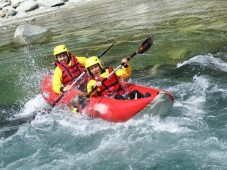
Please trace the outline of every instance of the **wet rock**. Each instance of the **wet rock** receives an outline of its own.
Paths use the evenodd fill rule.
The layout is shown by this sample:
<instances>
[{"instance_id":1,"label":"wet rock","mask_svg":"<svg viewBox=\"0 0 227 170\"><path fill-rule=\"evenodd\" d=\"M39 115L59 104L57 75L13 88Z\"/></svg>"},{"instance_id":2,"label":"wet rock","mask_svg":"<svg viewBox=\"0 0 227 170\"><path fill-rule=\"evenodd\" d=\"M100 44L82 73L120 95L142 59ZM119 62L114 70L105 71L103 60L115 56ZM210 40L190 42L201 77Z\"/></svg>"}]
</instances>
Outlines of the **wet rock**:
<instances>
[{"instance_id":1,"label":"wet rock","mask_svg":"<svg viewBox=\"0 0 227 170\"><path fill-rule=\"evenodd\" d=\"M17 3L12 3L10 6L14 8L16 8L21 4Z\"/></svg>"},{"instance_id":2,"label":"wet rock","mask_svg":"<svg viewBox=\"0 0 227 170\"><path fill-rule=\"evenodd\" d=\"M10 6L7 6L3 8L2 11L6 14L7 18L8 16L12 16L16 15L17 12L16 12L14 8Z\"/></svg>"},{"instance_id":3,"label":"wet rock","mask_svg":"<svg viewBox=\"0 0 227 170\"><path fill-rule=\"evenodd\" d=\"M66 3L62 0L37 0L37 2L40 6L49 7L54 7L63 5Z\"/></svg>"},{"instance_id":4,"label":"wet rock","mask_svg":"<svg viewBox=\"0 0 227 170\"><path fill-rule=\"evenodd\" d=\"M38 13L41 13L47 11L51 9L56 9L56 7L60 6L64 6L71 5L77 2L79 0L0 0L0 20L5 20L9 18L11 21L16 15L15 19L18 17L22 18L23 16L24 18L32 14L31 10L32 11L34 11L37 9L41 9L43 10L38 10ZM2 9L6 7L11 7L15 9L16 13L12 13L10 14L6 13L3 11L1 9Z\"/></svg>"},{"instance_id":5,"label":"wet rock","mask_svg":"<svg viewBox=\"0 0 227 170\"><path fill-rule=\"evenodd\" d=\"M0 16L1 18L7 15L2 11L0 11Z\"/></svg>"},{"instance_id":6,"label":"wet rock","mask_svg":"<svg viewBox=\"0 0 227 170\"><path fill-rule=\"evenodd\" d=\"M11 0L11 4L20 4L26 0Z\"/></svg>"},{"instance_id":7,"label":"wet rock","mask_svg":"<svg viewBox=\"0 0 227 170\"><path fill-rule=\"evenodd\" d=\"M10 1L9 1L4 0L0 1L0 9L2 9L6 6L9 6L10 5Z\"/></svg>"},{"instance_id":8,"label":"wet rock","mask_svg":"<svg viewBox=\"0 0 227 170\"><path fill-rule=\"evenodd\" d=\"M29 1L25 1L19 5L16 9L16 11L20 12L24 11L27 12L35 9L38 8L38 4L32 0L27 0Z\"/></svg>"},{"instance_id":9,"label":"wet rock","mask_svg":"<svg viewBox=\"0 0 227 170\"><path fill-rule=\"evenodd\" d=\"M17 28L14 35L14 41L20 44L25 44L30 43L32 42L40 39L46 35L47 35L48 31L47 29L36 25L31 25L27 24L29 25L22 25L18 27Z\"/></svg>"},{"instance_id":10,"label":"wet rock","mask_svg":"<svg viewBox=\"0 0 227 170\"><path fill-rule=\"evenodd\" d=\"M43 13L47 12L48 11L52 11L60 9L65 7L74 5L79 0L0 0L0 21L4 21L1 23L4 25L10 24L9 23L15 19L15 21L18 21L18 18L27 18L34 14ZM14 10L6 10L9 12L5 12L1 10L4 8L8 9L12 9L8 7L11 7L15 9L15 13Z\"/></svg>"}]
</instances>

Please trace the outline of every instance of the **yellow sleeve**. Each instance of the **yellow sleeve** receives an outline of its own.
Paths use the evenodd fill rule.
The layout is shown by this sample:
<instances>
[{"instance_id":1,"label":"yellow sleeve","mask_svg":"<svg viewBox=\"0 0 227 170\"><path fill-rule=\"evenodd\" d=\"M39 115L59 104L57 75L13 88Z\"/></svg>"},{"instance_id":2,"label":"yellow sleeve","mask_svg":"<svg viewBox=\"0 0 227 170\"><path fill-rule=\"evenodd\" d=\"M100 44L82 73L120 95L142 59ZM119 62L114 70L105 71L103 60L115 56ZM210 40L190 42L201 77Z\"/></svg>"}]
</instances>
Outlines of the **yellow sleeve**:
<instances>
[{"instance_id":1,"label":"yellow sleeve","mask_svg":"<svg viewBox=\"0 0 227 170\"><path fill-rule=\"evenodd\" d=\"M62 73L61 69L57 66L55 69L54 74L52 80L52 89L55 93L60 94L62 93L60 90L61 87L63 87L62 82Z\"/></svg>"},{"instance_id":2,"label":"yellow sleeve","mask_svg":"<svg viewBox=\"0 0 227 170\"><path fill-rule=\"evenodd\" d=\"M60 90L61 87L65 87L62 84L62 73L61 69L57 66L55 69L54 74L52 80L52 89L55 93L59 94L63 93ZM81 63L85 68L86 63L86 59L88 58L84 57L76 57L79 63ZM68 63L69 67L71 64L71 60L69 64Z\"/></svg>"},{"instance_id":3,"label":"yellow sleeve","mask_svg":"<svg viewBox=\"0 0 227 170\"><path fill-rule=\"evenodd\" d=\"M121 78L126 78L127 79L131 76L132 70L131 72L131 67L128 63L128 67L126 68L122 66L122 69L118 69L116 72L116 75Z\"/></svg>"},{"instance_id":4,"label":"yellow sleeve","mask_svg":"<svg viewBox=\"0 0 227 170\"><path fill-rule=\"evenodd\" d=\"M87 58L85 57L79 56L81 57L76 57L79 63L81 63L85 68Z\"/></svg>"},{"instance_id":5,"label":"yellow sleeve","mask_svg":"<svg viewBox=\"0 0 227 170\"><path fill-rule=\"evenodd\" d=\"M91 92L93 88L96 83L96 81L94 80L90 80L87 85L87 93L90 93ZM99 87L98 89L94 91L91 95L95 95L99 90Z\"/></svg>"}]
</instances>

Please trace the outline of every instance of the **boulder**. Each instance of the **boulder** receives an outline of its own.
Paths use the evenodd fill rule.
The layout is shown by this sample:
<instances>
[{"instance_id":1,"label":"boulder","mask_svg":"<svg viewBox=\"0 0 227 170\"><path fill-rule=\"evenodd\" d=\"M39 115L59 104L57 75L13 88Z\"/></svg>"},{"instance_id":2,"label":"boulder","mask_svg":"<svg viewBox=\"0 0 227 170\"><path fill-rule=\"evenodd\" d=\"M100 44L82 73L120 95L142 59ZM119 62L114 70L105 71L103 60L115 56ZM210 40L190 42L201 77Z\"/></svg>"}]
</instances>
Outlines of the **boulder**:
<instances>
[{"instance_id":1,"label":"boulder","mask_svg":"<svg viewBox=\"0 0 227 170\"><path fill-rule=\"evenodd\" d=\"M0 1L0 9L4 8L5 6L9 6L10 4L10 2L6 1Z\"/></svg>"},{"instance_id":2,"label":"boulder","mask_svg":"<svg viewBox=\"0 0 227 170\"><path fill-rule=\"evenodd\" d=\"M15 32L14 37L14 41L20 44L25 44L30 43L34 41L38 40L46 36L48 32L49 31L45 28L39 26L33 25L31 25L27 24L29 25L24 25L18 26Z\"/></svg>"},{"instance_id":3,"label":"boulder","mask_svg":"<svg viewBox=\"0 0 227 170\"><path fill-rule=\"evenodd\" d=\"M0 17L2 18L6 16L6 14L2 11L0 11Z\"/></svg>"},{"instance_id":4,"label":"boulder","mask_svg":"<svg viewBox=\"0 0 227 170\"><path fill-rule=\"evenodd\" d=\"M25 11L26 12L34 10L34 9L38 8L38 4L32 0L27 0L29 1L25 1L19 5L16 9L17 12Z\"/></svg>"},{"instance_id":5,"label":"boulder","mask_svg":"<svg viewBox=\"0 0 227 170\"><path fill-rule=\"evenodd\" d=\"M65 1L61 0L37 0L37 4L38 2L39 6L48 7L53 7L60 6L65 4Z\"/></svg>"},{"instance_id":6,"label":"boulder","mask_svg":"<svg viewBox=\"0 0 227 170\"><path fill-rule=\"evenodd\" d=\"M11 4L20 4L24 2L25 1L27 0L11 0Z\"/></svg>"},{"instance_id":7,"label":"boulder","mask_svg":"<svg viewBox=\"0 0 227 170\"><path fill-rule=\"evenodd\" d=\"M21 4L17 3L12 3L10 6L14 8L16 8Z\"/></svg>"},{"instance_id":8,"label":"boulder","mask_svg":"<svg viewBox=\"0 0 227 170\"><path fill-rule=\"evenodd\" d=\"M2 11L6 14L7 18L8 16L12 16L16 15L17 12L16 12L14 8L10 6L7 6L3 8Z\"/></svg>"}]
</instances>

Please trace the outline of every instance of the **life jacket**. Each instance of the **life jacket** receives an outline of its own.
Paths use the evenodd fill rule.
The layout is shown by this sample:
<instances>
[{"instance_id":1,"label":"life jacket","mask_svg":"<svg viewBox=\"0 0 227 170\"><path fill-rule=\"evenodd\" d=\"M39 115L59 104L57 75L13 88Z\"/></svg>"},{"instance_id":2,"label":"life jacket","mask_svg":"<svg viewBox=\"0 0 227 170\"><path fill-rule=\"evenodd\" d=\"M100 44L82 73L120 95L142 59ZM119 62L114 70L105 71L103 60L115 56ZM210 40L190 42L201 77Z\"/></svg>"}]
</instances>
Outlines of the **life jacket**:
<instances>
[{"instance_id":1,"label":"life jacket","mask_svg":"<svg viewBox=\"0 0 227 170\"><path fill-rule=\"evenodd\" d=\"M80 76L81 73L85 71L85 70L84 66L80 63L79 63L75 55L70 54L69 58L71 58L71 66L68 66L68 64L63 64L57 61L55 61L55 65L59 67L62 71L62 84L65 86L72 84L75 79ZM78 79L77 85L87 84L88 78L89 78L87 74L84 74L83 79L82 77L79 81Z\"/></svg>"},{"instance_id":2,"label":"life jacket","mask_svg":"<svg viewBox=\"0 0 227 170\"><path fill-rule=\"evenodd\" d=\"M112 75L107 79L106 79L102 77L96 77L91 79L93 79L97 81L97 80L102 82L102 85L98 88L100 89L99 94L99 95L104 96L114 97L114 96L118 94L123 95L125 92L123 88L119 82L117 75L115 73ZM113 68L112 67L108 67L108 69L110 74L113 70Z\"/></svg>"}]
</instances>

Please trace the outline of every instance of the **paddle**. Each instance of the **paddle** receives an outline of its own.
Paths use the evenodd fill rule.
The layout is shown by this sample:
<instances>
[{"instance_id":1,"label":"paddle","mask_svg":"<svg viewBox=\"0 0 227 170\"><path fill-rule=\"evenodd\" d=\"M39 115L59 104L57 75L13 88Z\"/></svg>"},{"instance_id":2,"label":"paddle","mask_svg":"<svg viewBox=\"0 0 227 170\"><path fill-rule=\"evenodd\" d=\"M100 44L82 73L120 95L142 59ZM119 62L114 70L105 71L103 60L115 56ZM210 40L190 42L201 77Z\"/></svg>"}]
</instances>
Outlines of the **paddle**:
<instances>
[{"instance_id":1,"label":"paddle","mask_svg":"<svg viewBox=\"0 0 227 170\"><path fill-rule=\"evenodd\" d=\"M132 59L135 55L139 54L143 54L145 52L150 48L153 43L153 40L151 36L147 38L139 47L137 51L130 55L127 59L128 61ZM112 75L123 65L124 65L123 63L121 64L116 68L104 79L103 78L103 82L105 81Z\"/></svg>"},{"instance_id":2,"label":"paddle","mask_svg":"<svg viewBox=\"0 0 227 170\"><path fill-rule=\"evenodd\" d=\"M114 41L104 52L99 55L98 54L98 58L101 58L104 54L105 56L106 52L108 52L112 47L115 43L117 41Z\"/></svg>"},{"instance_id":3,"label":"paddle","mask_svg":"<svg viewBox=\"0 0 227 170\"><path fill-rule=\"evenodd\" d=\"M46 110L45 113L47 113L51 112L51 111L56 104L65 96L66 92L63 92L58 98L51 106L53 107L49 109L44 109ZM98 58L100 58L108 52L112 47L115 43L117 41L114 41L104 52L99 55L98 54ZM79 77L78 76L76 80L74 80L74 81L70 86L71 88L78 82L81 77L83 77L83 76L86 72L86 70L82 72ZM31 123L31 121L34 120L37 114L36 112L32 117L32 118L33 119L28 122ZM43 112L42 114L44 114Z\"/></svg>"},{"instance_id":4,"label":"paddle","mask_svg":"<svg viewBox=\"0 0 227 170\"><path fill-rule=\"evenodd\" d=\"M145 52L150 48L153 43L153 40L151 36L149 37L139 46L137 51L131 54L127 59L128 61L132 59L135 55L139 54L143 54ZM84 96L82 100L81 99L80 104L84 104L83 103L87 98L89 98L92 93L96 90L97 90L98 87L97 86L93 88L88 94ZM105 78L101 81L103 83L104 82L112 75L123 65L124 65L123 63L121 64L116 68Z\"/></svg>"},{"instance_id":5,"label":"paddle","mask_svg":"<svg viewBox=\"0 0 227 170\"><path fill-rule=\"evenodd\" d=\"M83 76L86 72L86 70L82 72L79 77L78 76L76 80L74 80L74 82L70 85L70 89L79 81L82 76L83 78ZM108 52L112 47L115 43L117 41L114 41L104 52L99 55L98 54L98 58L100 58ZM51 106L54 107L64 96L66 92L63 92L59 97Z\"/></svg>"}]
</instances>

